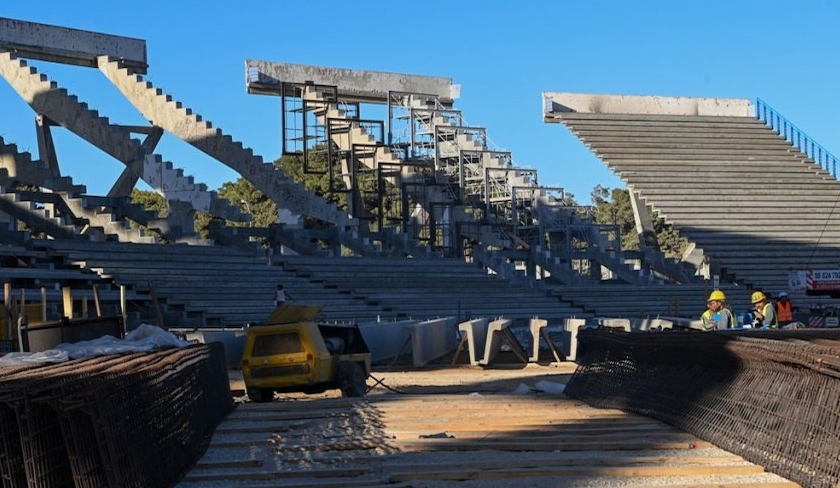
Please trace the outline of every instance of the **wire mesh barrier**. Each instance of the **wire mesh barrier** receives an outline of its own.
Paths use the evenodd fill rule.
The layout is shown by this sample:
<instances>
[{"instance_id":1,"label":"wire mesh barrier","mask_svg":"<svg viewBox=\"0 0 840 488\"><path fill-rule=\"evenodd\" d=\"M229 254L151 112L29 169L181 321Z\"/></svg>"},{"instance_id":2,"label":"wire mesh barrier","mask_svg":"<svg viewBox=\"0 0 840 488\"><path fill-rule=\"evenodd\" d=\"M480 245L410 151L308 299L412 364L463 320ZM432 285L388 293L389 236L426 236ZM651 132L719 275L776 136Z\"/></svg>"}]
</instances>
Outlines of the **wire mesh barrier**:
<instances>
[{"instance_id":1,"label":"wire mesh barrier","mask_svg":"<svg viewBox=\"0 0 840 488\"><path fill-rule=\"evenodd\" d=\"M71 361L62 364L0 371L0 479L4 488L95 487L165 487L173 485L204 451L216 425L233 409L223 345L218 342L176 349L106 356Z\"/></svg>"},{"instance_id":2,"label":"wire mesh barrier","mask_svg":"<svg viewBox=\"0 0 840 488\"><path fill-rule=\"evenodd\" d=\"M751 331L702 333L682 332L625 332L619 329L581 329L578 335L577 369L566 387L566 393L593 406L631 411L661 420L731 452L804 486L815 487L836 487L840 481L840 330Z\"/></svg>"}]
</instances>

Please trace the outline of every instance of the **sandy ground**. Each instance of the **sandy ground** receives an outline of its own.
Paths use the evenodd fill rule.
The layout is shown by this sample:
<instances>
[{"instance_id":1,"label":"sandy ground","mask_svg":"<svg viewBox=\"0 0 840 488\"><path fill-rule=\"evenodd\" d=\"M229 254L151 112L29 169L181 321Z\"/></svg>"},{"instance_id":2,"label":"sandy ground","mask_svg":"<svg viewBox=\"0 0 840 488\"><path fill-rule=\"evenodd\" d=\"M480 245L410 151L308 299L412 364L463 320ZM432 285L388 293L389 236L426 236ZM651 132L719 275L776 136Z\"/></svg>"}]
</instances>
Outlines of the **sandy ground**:
<instances>
[{"instance_id":1,"label":"sandy ground","mask_svg":"<svg viewBox=\"0 0 840 488\"><path fill-rule=\"evenodd\" d=\"M368 394L373 395L397 392L413 394L458 393L512 393L519 388L546 389L555 389L558 384L562 388L576 369L576 364L572 362L529 364L504 363L486 367L463 364L448 365L444 364L419 368L412 368L407 366L387 367L374 367L367 384L370 389ZM244 401L244 383L242 379L241 371L230 371L231 389L235 397L240 401ZM304 397L312 399L337 397L341 395L336 389L319 394L308 395L295 393L283 394L279 397L299 398Z\"/></svg>"},{"instance_id":2,"label":"sandy ground","mask_svg":"<svg viewBox=\"0 0 840 488\"><path fill-rule=\"evenodd\" d=\"M272 486L318 487L382 486L382 478L396 488L519 488L690 487L748 487L799 488L794 484L752 465L744 459L688 436L658 422L618 411L593 409L560 393L577 367L571 362L532 364L505 362L486 367L446 363L417 369L406 365L375 368L368 380L368 400L342 399L339 390L310 395L296 393L276 395L274 403L248 403L239 371L231 371L231 387L240 406L220 427L200 465L177 486L181 488L260 488ZM471 442L529 443L530 448L485 448L474 450L466 446ZM541 449L542 442L581 442L583 447ZM406 447L412 443L439 442L434 449ZM470 475L456 480L447 472L468 470ZM379 439L381 452L369 449L368 439ZM658 445L674 437L676 443L663 448ZM692 470L693 475L668 470ZM419 470L432 474L406 474Z\"/></svg>"}]
</instances>

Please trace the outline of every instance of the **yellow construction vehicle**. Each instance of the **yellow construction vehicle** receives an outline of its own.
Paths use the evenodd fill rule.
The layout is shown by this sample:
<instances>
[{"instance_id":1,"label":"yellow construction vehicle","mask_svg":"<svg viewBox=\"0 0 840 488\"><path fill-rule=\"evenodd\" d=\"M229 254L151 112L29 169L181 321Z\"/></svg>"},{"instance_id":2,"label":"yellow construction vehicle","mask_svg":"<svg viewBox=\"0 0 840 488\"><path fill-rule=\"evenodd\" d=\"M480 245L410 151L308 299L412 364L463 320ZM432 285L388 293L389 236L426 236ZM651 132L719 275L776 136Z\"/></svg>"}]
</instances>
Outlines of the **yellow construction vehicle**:
<instances>
[{"instance_id":1,"label":"yellow construction vehicle","mask_svg":"<svg viewBox=\"0 0 840 488\"><path fill-rule=\"evenodd\" d=\"M366 393L366 383L371 367L371 354L357 324L321 323L314 321L322 307L318 306L283 304L275 310L263 324L248 326L241 366L247 393L251 401L262 402L272 401L275 392L293 392L320 393L330 389L340 389L344 397L359 397Z\"/></svg>"}]
</instances>

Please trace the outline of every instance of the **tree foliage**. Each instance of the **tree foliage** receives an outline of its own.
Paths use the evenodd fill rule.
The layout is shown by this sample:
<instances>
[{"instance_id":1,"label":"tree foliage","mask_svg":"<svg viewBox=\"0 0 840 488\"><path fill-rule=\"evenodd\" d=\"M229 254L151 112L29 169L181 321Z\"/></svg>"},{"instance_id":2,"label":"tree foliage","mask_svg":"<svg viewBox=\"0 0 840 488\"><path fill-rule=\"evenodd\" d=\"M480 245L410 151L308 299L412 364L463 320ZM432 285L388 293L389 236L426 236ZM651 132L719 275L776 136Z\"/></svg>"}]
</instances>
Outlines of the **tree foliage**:
<instances>
[{"instance_id":1,"label":"tree foliage","mask_svg":"<svg viewBox=\"0 0 840 488\"><path fill-rule=\"evenodd\" d=\"M590 193L595 221L599 223L616 225L619 229L621 248L627 250L639 250L639 241L635 226L635 220L628 191L621 189L611 189L598 185Z\"/></svg>"},{"instance_id":2,"label":"tree foliage","mask_svg":"<svg viewBox=\"0 0 840 488\"><path fill-rule=\"evenodd\" d=\"M639 250L639 240L635 225L635 219L630 198L629 190L623 189L609 189L597 184L590 194L593 206L593 212L596 222L616 225L620 228L622 250ZM679 236L679 232L661 218L653 217L653 225L661 251L670 257L680 256L687 246L687 241Z\"/></svg>"},{"instance_id":3,"label":"tree foliage","mask_svg":"<svg viewBox=\"0 0 840 488\"><path fill-rule=\"evenodd\" d=\"M590 193L591 207L581 207L584 212L588 208L596 223L615 225L620 233L621 248L625 250L639 250L639 241L629 191L625 189L610 189L599 184ZM217 193L242 211L252 215L252 222L227 222L232 226L248 226L265 227L278 222L278 210L276 204L270 200L252 184L242 177L233 182L224 182ZM349 192L344 189L345 183L336 169L331 176L328 172L307 172L300 155L284 155L274 162L286 175L340 208L347 210ZM375 220L380 197L384 199L386 212L392 196L377 196L378 183L374 173L370 172L357 174L356 188L360 190L358 203L364 208L355 210L370 219ZM661 250L670 257L680 256L688 244L672 226L665 223L663 219L654 216L653 224ZM136 190L132 191L132 200L158 212L164 218L168 212L165 199L155 192ZM207 228L212 217L202 212L196 212L196 231L207 238ZM325 151L309 151L310 167L327 168ZM567 206L580 206L572 193L564 193L563 200ZM305 227L319 227L328 225L308 218L304 223Z\"/></svg>"},{"instance_id":4,"label":"tree foliage","mask_svg":"<svg viewBox=\"0 0 840 488\"><path fill-rule=\"evenodd\" d=\"M344 184L337 171L333 171L332 180L328 171L321 173L306 172L301 155L283 155L275 164L288 176L292 178L297 182L304 185L307 189L314 192L340 208L347 208L347 197L345 191L335 191L343 188ZM322 160L325 156L320 152L309 152L310 167L326 168L326 162Z\"/></svg>"},{"instance_id":5,"label":"tree foliage","mask_svg":"<svg viewBox=\"0 0 840 488\"><path fill-rule=\"evenodd\" d=\"M131 201L136 204L141 204L148 210L157 212L160 218L165 218L168 214L168 206L164 197L153 191L140 190L136 188L132 190L131 197Z\"/></svg>"},{"instance_id":6,"label":"tree foliage","mask_svg":"<svg viewBox=\"0 0 840 488\"><path fill-rule=\"evenodd\" d=\"M238 207L243 213L251 214L252 220L249 222L227 222L231 226L246 226L265 227L278 222L278 210L276 204L269 199L252 184L245 179L241 177L234 182L225 182L218 191L219 196L228 200L232 206Z\"/></svg>"}]
</instances>

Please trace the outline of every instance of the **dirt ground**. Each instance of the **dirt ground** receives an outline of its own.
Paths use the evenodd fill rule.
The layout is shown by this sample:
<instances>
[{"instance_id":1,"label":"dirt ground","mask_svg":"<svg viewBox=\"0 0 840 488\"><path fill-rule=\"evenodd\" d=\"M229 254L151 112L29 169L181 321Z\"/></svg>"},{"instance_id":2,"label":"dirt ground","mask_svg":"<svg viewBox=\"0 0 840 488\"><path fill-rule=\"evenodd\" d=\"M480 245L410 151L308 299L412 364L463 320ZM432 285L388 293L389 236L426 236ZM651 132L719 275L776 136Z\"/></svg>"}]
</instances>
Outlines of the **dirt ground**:
<instances>
[{"instance_id":1,"label":"dirt ground","mask_svg":"<svg viewBox=\"0 0 840 488\"><path fill-rule=\"evenodd\" d=\"M488 366L472 366L468 364L441 364L419 368L415 368L410 365L403 365L374 367L367 382L369 389L368 394L373 395L396 392L412 394L487 393L511 393L522 388L529 388L533 391L544 389L554 390L559 385L564 386L575 370L576 364L572 362L523 364L503 362L499 364ZM244 401L244 385L240 371L230 371L231 385L232 392L240 401ZM331 398L340 396L340 391L332 390L319 394L309 395L294 393L281 394L285 397Z\"/></svg>"},{"instance_id":2,"label":"dirt ground","mask_svg":"<svg viewBox=\"0 0 840 488\"><path fill-rule=\"evenodd\" d=\"M391 487L396 488L555 488L559 486L582 488L648 487L797 488L801 487L695 437L652 419L613 409L597 409L560 394L577 367L571 362L530 364L502 361L489 367L442 363L417 369L406 364L375 368L367 382L369 392L365 398L342 398L338 389L318 394L278 394L272 403L251 403L245 394L240 371L231 371L231 385L238 406L216 430L206 453L177 488L265 488L279 486L301 488Z\"/></svg>"},{"instance_id":3,"label":"dirt ground","mask_svg":"<svg viewBox=\"0 0 840 488\"><path fill-rule=\"evenodd\" d=\"M383 369L373 371L368 383L372 387L369 394L376 394L391 389L406 393L511 393L524 385L533 389L540 385L551 388L547 383L565 385L577 366L573 362L546 364L504 364L484 367L465 365L443 365L418 369ZM376 384L378 379L382 384Z\"/></svg>"}]
</instances>

